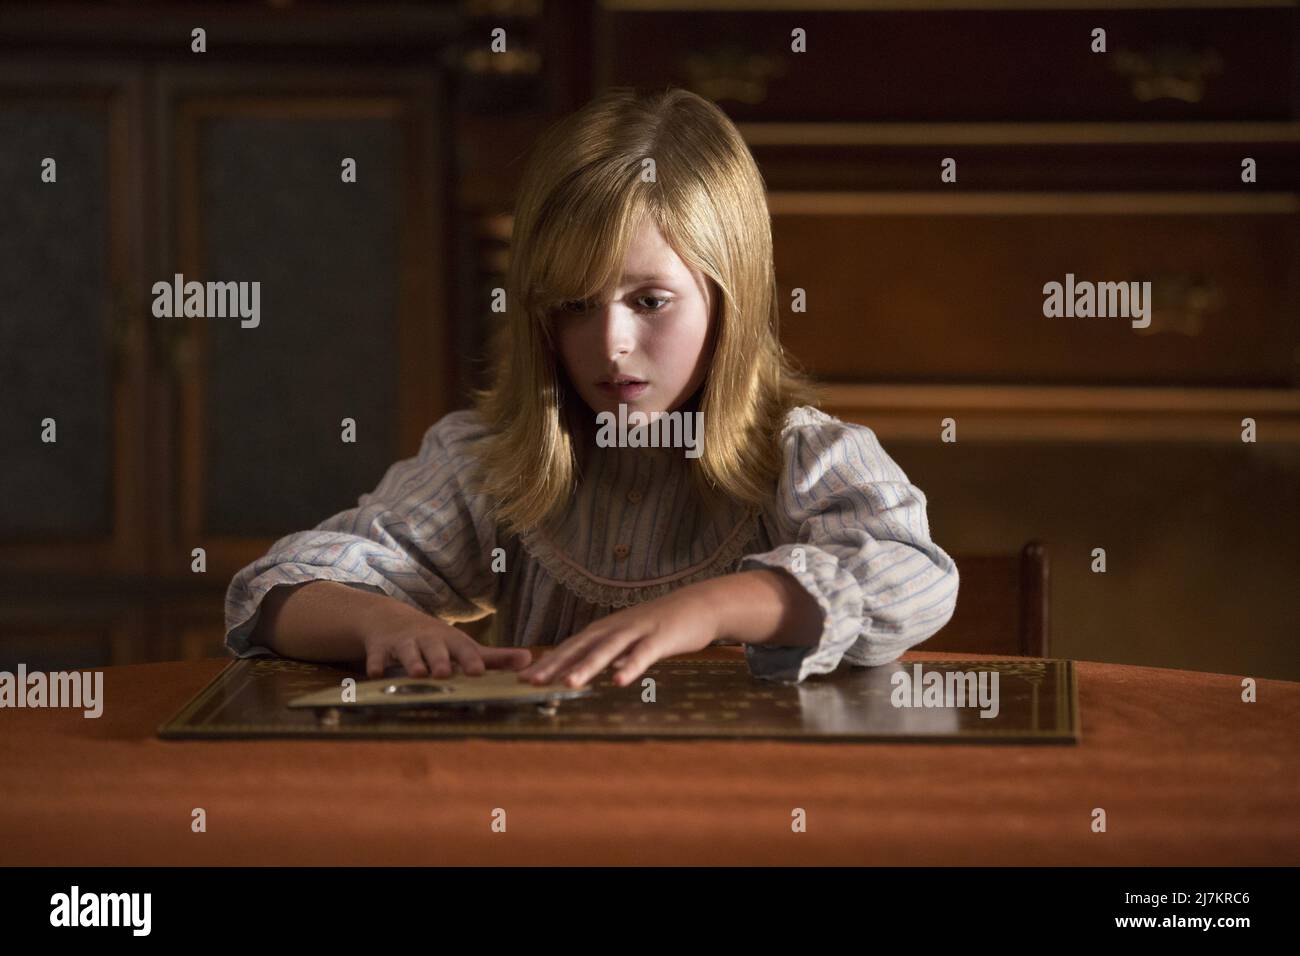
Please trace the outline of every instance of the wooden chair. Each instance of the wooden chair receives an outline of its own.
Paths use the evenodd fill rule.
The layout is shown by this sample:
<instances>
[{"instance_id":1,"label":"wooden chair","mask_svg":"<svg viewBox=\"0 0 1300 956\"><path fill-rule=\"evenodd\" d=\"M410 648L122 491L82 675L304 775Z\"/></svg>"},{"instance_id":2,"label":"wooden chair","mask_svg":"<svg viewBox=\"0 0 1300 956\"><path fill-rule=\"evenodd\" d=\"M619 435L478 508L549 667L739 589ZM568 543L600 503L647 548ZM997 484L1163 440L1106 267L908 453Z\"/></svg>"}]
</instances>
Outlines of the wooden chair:
<instances>
[{"instance_id":1,"label":"wooden chair","mask_svg":"<svg viewBox=\"0 0 1300 956\"><path fill-rule=\"evenodd\" d=\"M950 622L930 639L917 646L915 650L1042 657L1049 656L1048 599L1049 565L1046 546L1037 540L1028 542L1017 555L975 556L953 555L961 577L957 607Z\"/></svg>"}]
</instances>

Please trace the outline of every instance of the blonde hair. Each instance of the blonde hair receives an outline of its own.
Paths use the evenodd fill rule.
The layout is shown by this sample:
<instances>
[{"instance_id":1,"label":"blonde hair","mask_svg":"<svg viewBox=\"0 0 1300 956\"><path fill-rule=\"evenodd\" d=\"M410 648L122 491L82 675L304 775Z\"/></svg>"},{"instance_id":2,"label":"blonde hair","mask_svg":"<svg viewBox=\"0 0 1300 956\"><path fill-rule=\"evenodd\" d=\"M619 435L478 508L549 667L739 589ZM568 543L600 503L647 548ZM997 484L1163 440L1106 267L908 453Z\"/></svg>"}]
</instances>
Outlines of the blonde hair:
<instances>
[{"instance_id":1,"label":"blonde hair","mask_svg":"<svg viewBox=\"0 0 1300 956\"><path fill-rule=\"evenodd\" d=\"M713 356L699 395L705 431L700 457L690 462L697 492L720 493L755 506L772 496L783 461L778 435L789 408L814 402L814 385L789 362L779 342L779 317L765 184L746 144L729 118L709 100L677 87L651 91L615 86L552 126L541 136L520 181L507 279L505 322L494 332L492 386L472 394L489 432L479 447L480 488L495 502L495 517L507 532L521 533L545 522L572 500L579 474L580 397L569 381L554 345L551 325L558 302L587 299L617 286L631 240L644 216L649 215L673 250L714 284ZM646 159L654 160L654 182L642 179Z\"/></svg>"}]
</instances>

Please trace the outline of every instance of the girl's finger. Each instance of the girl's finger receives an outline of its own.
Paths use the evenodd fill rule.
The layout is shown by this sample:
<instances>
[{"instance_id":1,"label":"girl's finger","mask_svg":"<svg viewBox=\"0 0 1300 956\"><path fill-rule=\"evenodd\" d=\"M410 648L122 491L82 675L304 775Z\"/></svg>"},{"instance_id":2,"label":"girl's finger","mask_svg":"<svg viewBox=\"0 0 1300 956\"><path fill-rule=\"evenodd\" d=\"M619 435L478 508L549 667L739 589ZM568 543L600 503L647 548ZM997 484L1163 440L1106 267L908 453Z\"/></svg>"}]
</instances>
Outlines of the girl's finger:
<instances>
[{"instance_id":1,"label":"girl's finger","mask_svg":"<svg viewBox=\"0 0 1300 956\"><path fill-rule=\"evenodd\" d=\"M617 686L625 686L637 678L652 664L664 655L654 644L651 640L642 640L630 649L628 653L621 658L622 663L614 662L617 669L613 677L613 683Z\"/></svg>"},{"instance_id":2,"label":"girl's finger","mask_svg":"<svg viewBox=\"0 0 1300 956\"><path fill-rule=\"evenodd\" d=\"M629 632L616 632L604 641L591 648L586 656L574 664L567 674L567 682L572 686L577 686L586 682L604 670L612 659L625 651L628 646L639 639L639 635Z\"/></svg>"},{"instance_id":3,"label":"girl's finger","mask_svg":"<svg viewBox=\"0 0 1300 956\"><path fill-rule=\"evenodd\" d=\"M565 671L586 652L591 643L601 639L603 634L598 631L584 637L584 631L566 640L560 647L548 654L535 664L529 676L536 683L546 683L559 676L561 668Z\"/></svg>"},{"instance_id":4,"label":"girl's finger","mask_svg":"<svg viewBox=\"0 0 1300 956\"><path fill-rule=\"evenodd\" d=\"M517 671L531 664L533 654L526 648L510 648L480 647L480 653L487 667L492 668L508 668Z\"/></svg>"},{"instance_id":5,"label":"girl's finger","mask_svg":"<svg viewBox=\"0 0 1300 956\"><path fill-rule=\"evenodd\" d=\"M519 671L519 675L520 679L531 679L537 675L542 668L550 664L555 654L560 653L556 649L540 653L537 658Z\"/></svg>"},{"instance_id":6,"label":"girl's finger","mask_svg":"<svg viewBox=\"0 0 1300 956\"><path fill-rule=\"evenodd\" d=\"M548 661L546 666L537 676L546 683L555 683L561 681L575 667L582 663L590 653L592 649L607 638L607 634L601 633L573 642L574 646L570 649L557 654L553 660Z\"/></svg>"},{"instance_id":7,"label":"girl's finger","mask_svg":"<svg viewBox=\"0 0 1300 956\"><path fill-rule=\"evenodd\" d=\"M421 655L421 651L415 640L411 639L399 644L396 649L396 655L399 661L409 676L416 677L426 676L428 672L425 662Z\"/></svg>"},{"instance_id":8,"label":"girl's finger","mask_svg":"<svg viewBox=\"0 0 1300 956\"><path fill-rule=\"evenodd\" d=\"M482 674L486 668L483 660L479 652L479 645L467 636L462 640L455 640L455 643L448 642L450 651L460 665L463 672L468 676L476 676Z\"/></svg>"},{"instance_id":9,"label":"girl's finger","mask_svg":"<svg viewBox=\"0 0 1300 956\"><path fill-rule=\"evenodd\" d=\"M451 668L447 650L441 641L429 635L422 635L419 639L420 650L429 668L428 673L435 677L446 677L451 675Z\"/></svg>"},{"instance_id":10,"label":"girl's finger","mask_svg":"<svg viewBox=\"0 0 1300 956\"><path fill-rule=\"evenodd\" d=\"M372 646L367 649L366 658L366 674L368 679L378 679L382 677L388 657L387 648Z\"/></svg>"},{"instance_id":11,"label":"girl's finger","mask_svg":"<svg viewBox=\"0 0 1300 956\"><path fill-rule=\"evenodd\" d=\"M575 638L571 638L555 647L543 650L533 662L523 670L522 674L529 675L537 673L557 660L566 652L568 643Z\"/></svg>"}]
</instances>

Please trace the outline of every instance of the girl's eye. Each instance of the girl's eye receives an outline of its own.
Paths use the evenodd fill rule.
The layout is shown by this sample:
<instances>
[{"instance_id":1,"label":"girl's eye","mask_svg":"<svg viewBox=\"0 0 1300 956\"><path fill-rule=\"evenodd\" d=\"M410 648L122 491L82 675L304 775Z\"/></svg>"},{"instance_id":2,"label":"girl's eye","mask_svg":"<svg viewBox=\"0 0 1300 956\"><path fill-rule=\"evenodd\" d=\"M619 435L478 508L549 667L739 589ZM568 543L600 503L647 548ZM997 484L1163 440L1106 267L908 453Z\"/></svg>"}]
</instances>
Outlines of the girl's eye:
<instances>
[{"instance_id":1,"label":"girl's eye","mask_svg":"<svg viewBox=\"0 0 1300 956\"><path fill-rule=\"evenodd\" d=\"M567 300L556 306L556 311L572 314L582 314L586 311L586 307L589 303L584 300ZM663 303L657 307L643 309L643 311L655 313L665 310L667 305L671 300L665 297L649 295L637 296L635 301L650 300Z\"/></svg>"},{"instance_id":2,"label":"girl's eye","mask_svg":"<svg viewBox=\"0 0 1300 956\"><path fill-rule=\"evenodd\" d=\"M656 312L663 311L670 300L664 297L649 295L646 295L638 297L638 301L648 299L658 301L665 304L652 309L648 309L645 311Z\"/></svg>"}]
</instances>

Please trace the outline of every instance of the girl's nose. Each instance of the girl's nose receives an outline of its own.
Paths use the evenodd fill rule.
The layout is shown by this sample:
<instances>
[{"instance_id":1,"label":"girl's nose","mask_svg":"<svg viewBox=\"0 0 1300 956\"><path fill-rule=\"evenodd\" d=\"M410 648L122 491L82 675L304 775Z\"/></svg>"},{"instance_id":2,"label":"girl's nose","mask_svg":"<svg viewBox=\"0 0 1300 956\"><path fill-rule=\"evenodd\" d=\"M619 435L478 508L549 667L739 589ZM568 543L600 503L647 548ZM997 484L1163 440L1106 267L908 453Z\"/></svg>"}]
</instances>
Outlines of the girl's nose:
<instances>
[{"instance_id":1,"label":"girl's nose","mask_svg":"<svg viewBox=\"0 0 1300 956\"><path fill-rule=\"evenodd\" d=\"M604 308L600 321L602 326L604 353L612 359L626 354L634 349L636 342L636 317L628 310L616 305L609 305Z\"/></svg>"}]
</instances>

